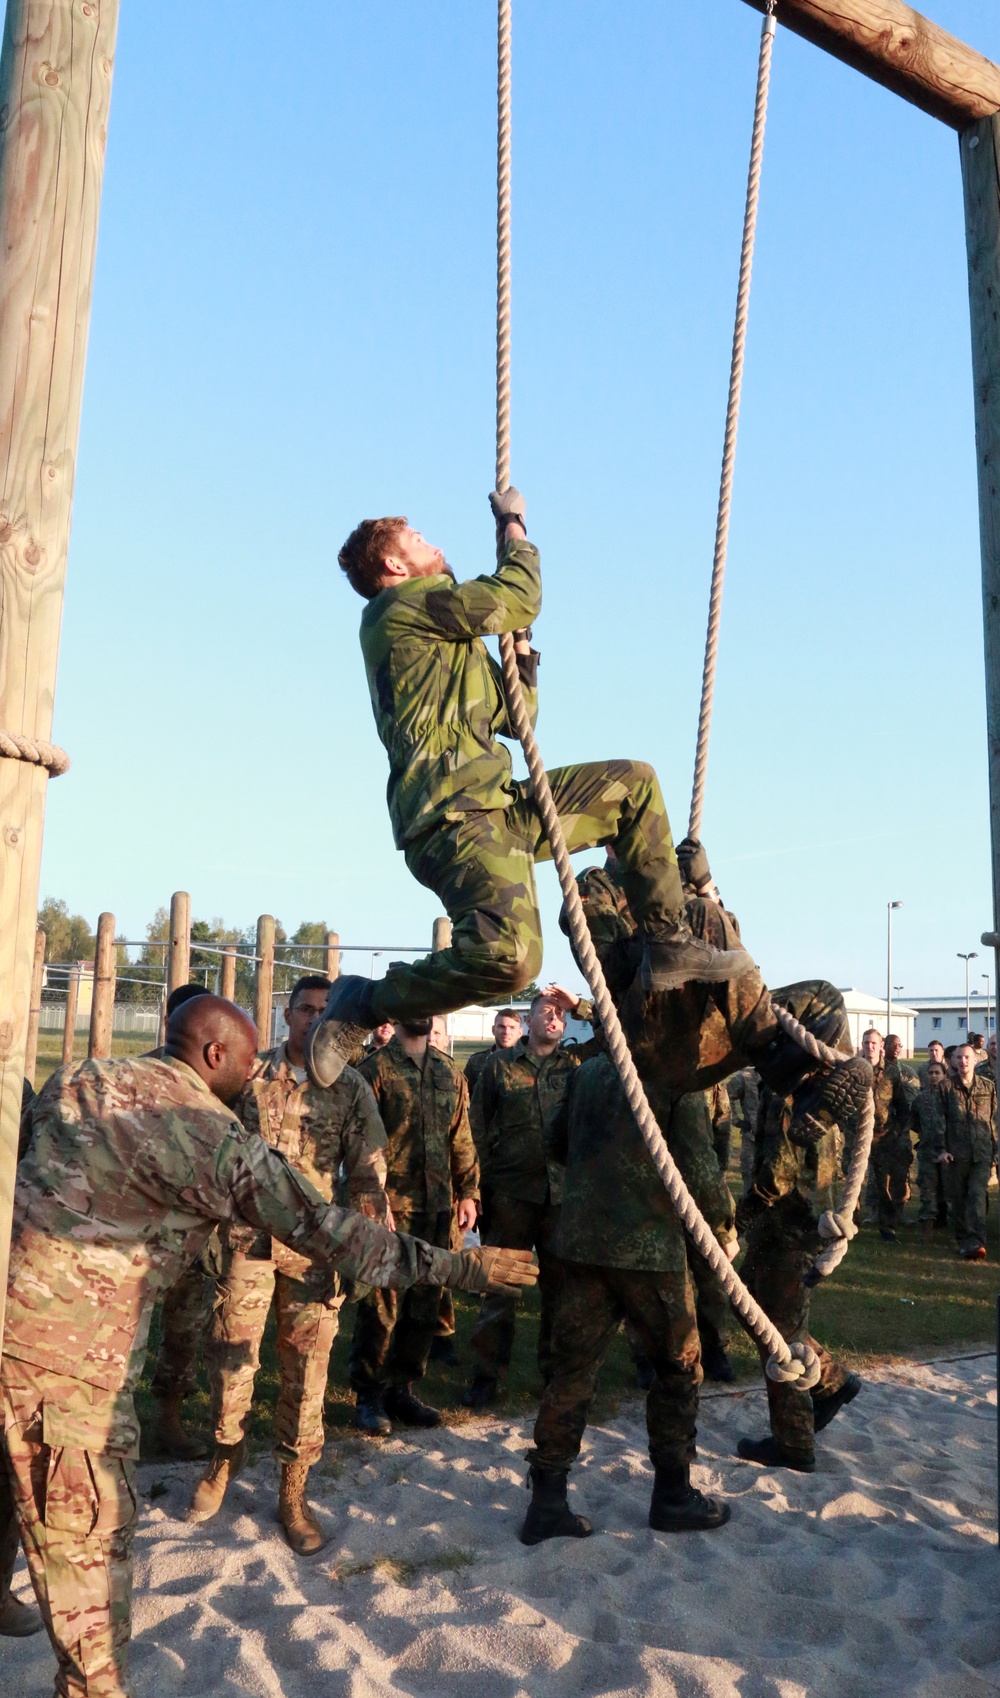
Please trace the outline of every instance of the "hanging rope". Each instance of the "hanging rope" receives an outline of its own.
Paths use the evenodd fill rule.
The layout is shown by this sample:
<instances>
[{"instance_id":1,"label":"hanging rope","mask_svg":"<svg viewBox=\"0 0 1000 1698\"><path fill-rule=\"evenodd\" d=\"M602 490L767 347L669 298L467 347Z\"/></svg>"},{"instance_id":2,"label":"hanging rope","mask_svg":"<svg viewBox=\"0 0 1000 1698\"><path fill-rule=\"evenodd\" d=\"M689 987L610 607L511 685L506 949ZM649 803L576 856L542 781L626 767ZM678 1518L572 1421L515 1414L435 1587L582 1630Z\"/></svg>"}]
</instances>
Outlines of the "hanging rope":
<instances>
[{"instance_id":1,"label":"hanging rope","mask_svg":"<svg viewBox=\"0 0 1000 1698\"><path fill-rule=\"evenodd\" d=\"M704 800L724 580L727 558L732 494L748 322L750 292L773 43L776 26L774 11L775 0L768 0L760 41L756 96L745 208L716 531L693 783L688 835L700 839Z\"/></svg>"},{"instance_id":2,"label":"hanging rope","mask_svg":"<svg viewBox=\"0 0 1000 1698\"><path fill-rule=\"evenodd\" d=\"M510 719L525 754L534 799L550 845L566 907L573 942L603 1026L608 1047L639 1129L678 1215L695 1246L710 1264L746 1325L772 1354L766 1369L772 1379L793 1382L804 1390L818 1383L820 1369L816 1355L809 1345L788 1344L738 1277L724 1250L698 1210L666 1145L633 1062L589 932L565 840L544 766L524 704L512 634L500 636L500 654ZM510 485L511 110L511 0L498 0L497 284L496 488L504 492Z\"/></svg>"}]
</instances>

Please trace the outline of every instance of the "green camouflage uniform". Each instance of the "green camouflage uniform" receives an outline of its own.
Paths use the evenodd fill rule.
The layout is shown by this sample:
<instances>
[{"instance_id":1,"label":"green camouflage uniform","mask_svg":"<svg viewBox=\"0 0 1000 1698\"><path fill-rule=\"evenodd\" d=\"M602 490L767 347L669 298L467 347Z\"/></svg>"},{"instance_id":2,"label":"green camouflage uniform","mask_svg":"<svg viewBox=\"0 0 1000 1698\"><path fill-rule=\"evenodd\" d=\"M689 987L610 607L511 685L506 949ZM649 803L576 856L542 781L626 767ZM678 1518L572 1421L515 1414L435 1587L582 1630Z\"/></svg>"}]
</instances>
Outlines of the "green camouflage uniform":
<instances>
[{"instance_id":1,"label":"green camouflage uniform","mask_svg":"<svg viewBox=\"0 0 1000 1698\"><path fill-rule=\"evenodd\" d=\"M902 1074L898 1062L883 1062L873 1066L874 1083L875 1121L872 1145L871 1164L877 1211L877 1226L884 1231L894 1231L900 1223L904 1206L909 1196L909 1172L914 1158L910 1129L910 1111L914 1093Z\"/></svg>"},{"instance_id":2,"label":"green camouflage uniform","mask_svg":"<svg viewBox=\"0 0 1000 1698\"><path fill-rule=\"evenodd\" d=\"M954 1158L946 1167L945 1185L947 1189L953 1230L959 1251L967 1252L985 1246L988 1183L997 1152L996 1112L997 1094L993 1079L975 1073L968 1089L953 1077L943 1092L943 1149Z\"/></svg>"},{"instance_id":3,"label":"green camouflage uniform","mask_svg":"<svg viewBox=\"0 0 1000 1698\"><path fill-rule=\"evenodd\" d=\"M754 1144L759 1103L759 1080L754 1068L745 1068L731 1077L727 1082L733 1120L740 1134L740 1166L743 1194L747 1192L752 1184L754 1157Z\"/></svg>"},{"instance_id":4,"label":"green camouflage uniform","mask_svg":"<svg viewBox=\"0 0 1000 1698\"><path fill-rule=\"evenodd\" d=\"M944 1195L943 1167L938 1158L943 1147L943 1082L933 1087L926 1085L920 1089L910 1106L909 1131L917 1135L917 1176L920 1200L918 1219L921 1223L933 1223L942 1218Z\"/></svg>"},{"instance_id":5,"label":"green camouflage uniform","mask_svg":"<svg viewBox=\"0 0 1000 1698\"><path fill-rule=\"evenodd\" d=\"M550 1159L565 1164L562 1210L554 1246L566 1265L552 1316L550 1375L542 1396L529 1459L544 1470L569 1470L578 1455L602 1360L621 1323L626 1320L656 1373L646 1403L650 1455L656 1466L673 1466L694 1460L698 1391L702 1378L697 1325L683 1230L638 1130L613 1065L605 1054L589 1059L570 1079L565 1100L546 1129ZM666 1138L677 1136L677 1120L690 1114L691 1097L657 1101L656 1111ZM708 1117L703 1096L699 1099L702 1127Z\"/></svg>"},{"instance_id":6,"label":"green camouflage uniform","mask_svg":"<svg viewBox=\"0 0 1000 1698\"><path fill-rule=\"evenodd\" d=\"M422 1065L408 1057L397 1036L362 1063L359 1070L373 1091L387 1138L387 1193L397 1228L446 1248L451 1242L456 1203L479 1197L479 1170L468 1119L468 1089L462 1074L450 1057L428 1045ZM423 1377L440 1312L437 1290L410 1290L400 1302L392 1291L374 1290L358 1303L350 1359L350 1379L355 1391L366 1396L384 1384L405 1385Z\"/></svg>"},{"instance_id":7,"label":"green camouflage uniform","mask_svg":"<svg viewBox=\"0 0 1000 1698\"><path fill-rule=\"evenodd\" d=\"M522 1038L512 1050L494 1053L483 1067L472 1100L470 1119L480 1162L486 1209L483 1243L538 1251L541 1310L537 1357L543 1381L548 1378L552 1311L562 1269L551 1248L558 1221L562 1184L562 1168L546 1154L544 1126L563 1100L570 1077L590 1051L590 1046L556 1048L549 1056L538 1056ZM470 1341L477 1372L487 1378L498 1379L508 1369L514 1343L516 1299L490 1296L484 1298Z\"/></svg>"},{"instance_id":8,"label":"green camouflage uniform","mask_svg":"<svg viewBox=\"0 0 1000 1698\"><path fill-rule=\"evenodd\" d=\"M361 624L361 642L376 726L389 756L388 802L395 840L416 880L438 894L453 922L451 946L413 963L392 963L373 991L377 1021L413 1018L499 998L526 985L541 970L542 952L534 866L550 852L526 782L513 779L510 753L496 738L511 736L500 675L481 638L529 626L542 605L539 552L525 540L507 545L495 574L458 584L447 574L405 580L380 592L366 607ZM683 910L683 896L669 824L655 773L641 762L611 761L551 770L548 777L571 851L614 842L633 909L654 938L672 931ZM538 699L530 676L526 676L526 703L533 718Z\"/></svg>"},{"instance_id":9,"label":"green camouflage uniform","mask_svg":"<svg viewBox=\"0 0 1000 1698\"><path fill-rule=\"evenodd\" d=\"M13 1503L35 1591L58 1661L56 1692L64 1698L124 1698L126 1648L130 1632L131 1552L137 1506L135 1461L140 1437L132 1395L142 1367L153 1305L198 1254L216 1223L240 1219L348 1277L407 1286L422 1278L444 1282L455 1270L451 1255L393 1234L360 1215L332 1207L283 1157L244 1129L195 1072L178 1060L90 1060L55 1073L32 1108L32 1137L16 1179L2 1369L4 1490L0 1504L0 1548L4 1543Z\"/></svg>"},{"instance_id":10,"label":"green camouflage uniform","mask_svg":"<svg viewBox=\"0 0 1000 1698\"><path fill-rule=\"evenodd\" d=\"M279 1463L316 1464L323 1451L323 1408L329 1360L347 1290L339 1276L327 1266L310 1261L266 1234L236 1223L222 1228L222 1274L212 1328L211 1369L212 1416L216 1443L233 1446L242 1438L251 1407L260 1346L272 1300L275 1304L280 1385L274 1420L274 1455ZM307 1177L328 1202L334 1201L341 1163L345 1171L347 1206L377 1221L386 1221L386 1138L371 1089L353 1068L347 1067L333 1086L324 1090L309 1083L305 1070L290 1063L283 1043L259 1055L234 1110L248 1131L257 1133Z\"/></svg>"},{"instance_id":11,"label":"green camouflage uniform","mask_svg":"<svg viewBox=\"0 0 1000 1698\"><path fill-rule=\"evenodd\" d=\"M721 1173L725 1176L728 1172L731 1152L732 1130L732 1111L726 1084L720 1081L713 1086L707 1094L707 1099L711 1120L713 1145Z\"/></svg>"}]
</instances>

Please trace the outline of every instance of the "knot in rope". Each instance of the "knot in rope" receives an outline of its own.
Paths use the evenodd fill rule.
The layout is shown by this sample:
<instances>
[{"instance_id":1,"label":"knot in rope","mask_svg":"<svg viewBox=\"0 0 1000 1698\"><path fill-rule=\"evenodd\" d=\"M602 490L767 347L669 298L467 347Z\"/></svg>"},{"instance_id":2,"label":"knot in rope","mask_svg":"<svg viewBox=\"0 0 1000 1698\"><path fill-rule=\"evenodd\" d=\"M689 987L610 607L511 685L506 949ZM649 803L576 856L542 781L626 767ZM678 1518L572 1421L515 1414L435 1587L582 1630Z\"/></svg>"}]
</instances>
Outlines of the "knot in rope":
<instances>
[{"instance_id":1,"label":"knot in rope","mask_svg":"<svg viewBox=\"0 0 1000 1698\"><path fill-rule=\"evenodd\" d=\"M808 1391L818 1384L821 1376L820 1358L810 1344L794 1343L790 1347L791 1360L786 1363L773 1356L767 1361L766 1374L773 1382L794 1385L798 1390Z\"/></svg>"},{"instance_id":2,"label":"knot in rope","mask_svg":"<svg viewBox=\"0 0 1000 1698\"><path fill-rule=\"evenodd\" d=\"M51 777L61 776L71 765L69 755L61 748L49 742L0 729L0 757L19 760L45 767Z\"/></svg>"},{"instance_id":3,"label":"knot in rope","mask_svg":"<svg viewBox=\"0 0 1000 1698\"><path fill-rule=\"evenodd\" d=\"M857 1235L859 1229L853 1217L853 1213L849 1215L841 1211L826 1211L820 1218L818 1229L820 1235L826 1239L850 1241Z\"/></svg>"}]
</instances>

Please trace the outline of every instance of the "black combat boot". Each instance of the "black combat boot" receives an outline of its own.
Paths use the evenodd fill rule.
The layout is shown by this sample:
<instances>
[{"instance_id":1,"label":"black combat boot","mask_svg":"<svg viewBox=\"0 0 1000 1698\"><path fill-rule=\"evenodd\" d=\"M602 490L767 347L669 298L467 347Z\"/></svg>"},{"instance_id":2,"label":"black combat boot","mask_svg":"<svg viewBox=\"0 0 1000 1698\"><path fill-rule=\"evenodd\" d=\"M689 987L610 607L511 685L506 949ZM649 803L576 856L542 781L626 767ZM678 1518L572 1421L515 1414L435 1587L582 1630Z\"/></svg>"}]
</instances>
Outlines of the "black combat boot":
<instances>
[{"instance_id":1,"label":"black combat boot","mask_svg":"<svg viewBox=\"0 0 1000 1698\"><path fill-rule=\"evenodd\" d=\"M306 1068L313 1085L327 1089L334 1084L376 1023L376 1017L372 1005L373 981L357 975L344 975L336 979L331 988L324 1013L310 1028L304 1046Z\"/></svg>"},{"instance_id":2,"label":"black combat boot","mask_svg":"<svg viewBox=\"0 0 1000 1698\"><path fill-rule=\"evenodd\" d=\"M788 1134L789 1140L802 1148L816 1144L835 1124L843 1130L856 1125L873 1084L873 1073L870 1065L863 1057L854 1056L837 1065L822 1065L792 1091L792 1114Z\"/></svg>"},{"instance_id":3,"label":"black combat boot","mask_svg":"<svg viewBox=\"0 0 1000 1698\"><path fill-rule=\"evenodd\" d=\"M753 966L752 959L744 949L720 950L695 936L683 919L668 937L657 940L646 939L641 966L641 985L645 992L659 992L680 987L689 982L708 983L722 982L735 978Z\"/></svg>"},{"instance_id":4,"label":"black combat boot","mask_svg":"<svg viewBox=\"0 0 1000 1698\"><path fill-rule=\"evenodd\" d=\"M358 1391L356 1396L355 1427L370 1436L388 1436L392 1431L392 1424L384 1408L382 1388L377 1387L367 1392Z\"/></svg>"},{"instance_id":5,"label":"black combat boot","mask_svg":"<svg viewBox=\"0 0 1000 1698\"><path fill-rule=\"evenodd\" d=\"M736 1378L735 1371L724 1347L718 1341L702 1345L702 1365L705 1378L721 1383L733 1383Z\"/></svg>"},{"instance_id":6,"label":"black combat boot","mask_svg":"<svg viewBox=\"0 0 1000 1698\"><path fill-rule=\"evenodd\" d=\"M498 1394L498 1379L477 1372L462 1395L462 1404L473 1410L482 1410L495 1402Z\"/></svg>"},{"instance_id":7,"label":"black combat boot","mask_svg":"<svg viewBox=\"0 0 1000 1698\"><path fill-rule=\"evenodd\" d=\"M411 1382L388 1388L384 1397L384 1408L389 1417L406 1425L424 1428L432 1428L442 1425L443 1417L439 1410L423 1402L413 1394Z\"/></svg>"},{"instance_id":8,"label":"black combat boot","mask_svg":"<svg viewBox=\"0 0 1000 1698\"><path fill-rule=\"evenodd\" d=\"M781 1467L804 1473L813 1473L816 1467L815 1456L788 1451L769 1434L757 1441L745 1436L738 1441L737 1454L745 1460L769 1467Z\"/></svg>"},{"instance_id":9,"label":"black combat boot","mask_svg":"<svg viewBox=\"0 0 1000 1698\"><path fill-rule=\"evenodd\" d=\"M430 1346L429 1359L450 1367L456 1367L460 1365L460 1360L453 1335L441 1335L434 1338Z\"/></svg>"},{"instance_id":10,"label":"black combat boot","mask_svg":"<svg viewBox=\"0 0 1000 1698\"><path fill-rule=\"evenodd\" d=\"M689 1465L657 1466L648 1519L650 1527L657 1531L676 1532L699 1530L712 1530L727 1524L731 1515L730 1506L702 1493L691 1484Z\"/></svg>"},{"instance_id":11,"label":"black combat boot","mask_svg":"<svg viewBox=\"0 0 1000 1698\"><path fill-rule=\"evenodd\" d=\"M523 1544L534 1545L554 1537L586 1537L592 1534L593 1528L590 1520L571 1511L567 1501L568 1471L542 1469L532 1464L528 1477L532 1490L532 1499L519 1537Z\"/></svg>"},{"instance_id":12,"label":"black combat boot","mask_svg":"<svg viewBox=\"0 0 1000 1698\"><path fill-rule=\"evenodd\" d=\"M812 1394L814 1421L814 1430L817 1434L830 1423L844 1406L853 1400L863 1388L864 1381L856 1373L850 1373L840 1388L831 1394L819 1396Z\"/></svg>"}]
</instances>

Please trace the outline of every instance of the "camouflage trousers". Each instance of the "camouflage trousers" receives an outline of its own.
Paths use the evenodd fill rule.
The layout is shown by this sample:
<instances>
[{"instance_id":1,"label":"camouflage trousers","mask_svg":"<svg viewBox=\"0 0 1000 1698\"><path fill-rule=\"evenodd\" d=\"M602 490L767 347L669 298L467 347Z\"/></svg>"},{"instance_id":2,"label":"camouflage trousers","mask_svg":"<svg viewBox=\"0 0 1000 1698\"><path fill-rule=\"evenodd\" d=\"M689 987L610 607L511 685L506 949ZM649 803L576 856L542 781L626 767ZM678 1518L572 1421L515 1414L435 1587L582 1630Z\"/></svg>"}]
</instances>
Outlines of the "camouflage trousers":
<instances>
[{"instance_id":1,"label":"camouflage trousers","mask_svg":"<svg viewBox=\"0 0 1000 1698\"><path fill-rule=\"evenodd\" d=\"M755 1154L755 1130L747 1125L743 1125L740 1129L740 1170L744 1197L748 1194L752 1186Z\"/></svg>"},{"instance_id":2,"label":"camouflage trousers","mask_svg":"<svg viewBox=\"0 0 1000 1698\"><path fill-rule=\"evenodd\" d=\"M920 1199L918 1219L922 1224L926 1222L944 1224L947 1218L947 1199L945 1179L945 1166L937 1160L936 1147L932 1139L928 1137L919 1143L917 1149L917 1181Z\"/></svg>"},{"instance_id":3,"label":"camouflage trousers","mask_svg":"<svg viewBox=\"0 0 1000 1698\"><path fill-rule=\"evenodd\" d=\"M196 1390L198 1366L203 1357L216 1295L216 1284L220 1269L218 1235L213 1234L201 1255L164 1296L161 1313L162 1333L151 1382L151 1390L158 1398L174 1392L184 1398Z\"/></svg>"},{"instance_id":4,"label":"camouflage trousers","mask_svg":"<svg viewBox=\"0 0 1000 1698\"><path fill-rule=\"evenodd\" d=\"M656 1375L645 1400L649 1450L654 1466L678 1466L695 1460L698 1395L702 1374L693 1293L688 1273L638 1271L566 1262L553 1313L550 1379L544 1389L534 1431L534 1445L527 1458L542 1469L566 1472L578 1457L602 1361L623 1320L629 1323Z\"/></svg>"},{"instance_id":5,"label":"camouflage trousers","mask_svg":"<svg viewBox=\"0 0 1000 1698\"><path fill-rule=\"evenodd\" d=\"M453 1292L447 1287L440 1289L438 1319L435 1331L435 1338L454 1338L456 1331L456 1322ZM453 1214L449 1248L454 1252L461 1252L465 1247L465 1230L458 1227L457 1219Z\"/></svg>"},{"instance_id":6,"label":"camouflage trousers","mask_svg":"<svg viewBox=\"0 0 1000 1698\"><path fill-rule=\"evenodd\" d=\"M806 1200L794 1191L757 1215L750 1226L746 1255L741 1270L742 1280L788 1343L798 1342L810 1344L820 1358L821 1380L811 1393L765 1378L772 1435L785 1450L804 1459L813 1457L815 1449L814 1406L840 1389L848 1373L809 1332L810 1292L803 1279L824 1242L819 1236L817 1219ZM770 1352L758 1343L762 1364L765 1368Z\"/></svg>"},{"instance_id":7,"label":"camouflage trousers","mask_svg":"<svg viewBox=\"0 0 1000 1698\"><path fill-rule=\"evenodd\" d=\"M550 1202L532 1203L493 1193L490 1198L490 1226L482 1235L484 1245L536 1250L539 1264L540 1323L538 1341L538 1366L544 1384L551 1375L551 1338L554 1307L566 1264L553 1254L552 1245L559 1220L560 1208ZM470 1340L476 1372L491 1380L504 1376L510 1364L515 1334L516 1296L484 1296Z\"/></svg>"},{"instance_id":8,"label":"camouflage trousers","mask_svg":"<svg viewBox=\"0 0 1000 1698\"><path fill-rule=\"evenodd\" d=\"M379 1022L447 1012L471 1002L487 1003L524 987L540 972L542 963L541 928L535 882L535 863L551 853L526 783L515 784L516 798L505 810L471 811L460 822L446 822L405 846L406 864L417 880L440 898L453 923L451 947L410 963L394 962L373 990L375 1017ZM548 776L570 850L613 844L632 911L653 937L672 930L683 911L684 901L669 822L654 770L641 762L613 761L553 769Z\"/></svg>"},{"instance_id":9,"label":"camouflage trousers","mask_svg":"<svg viewBox=\"0 0 1000 1698\"><path fill-rule=\"evenodd\" d=\"M399 1292L388 1288L373 1289L357 1304L349 1365L350 1382L356 1393L367 1396L386 1384L400 1386L420 1379L425 1375L431 1346L437 1330L440 1311L440 1288L420 1285ZM397 1231L418 1237L438 1247L450 1248L454 1211L409 1214L394 1206L393 1211Z\"/></svg>"},{"instance_id":10,"label":"camouflage trousers","mask_svg":"<svg viewBox=\"0 0 1000 1698\"><path fill-rule=\"evenodd\" d=\"M137 1509L135 1462L139 1434L130 1400L7 1357L3 1363L4 1476L0 1489L0 1544L9 1543L9 1521L13 1509L37 1600L57 1661L56 1698L125 1698L127 1650L131 1626L132 1548Z\"/></svg>"},{"instance_id":11,"label":"camouflage trousers","mask_svg":"<svg viewBox=\"0 0 1000 1698\"><path fill-rule=\"evenodd\" d=\"M945 1178L953 1232L959 1251L966 1251L985 1246L988 1185L993 1162L985 1158L974 1159L969 1155L957 1155L951 1163L945 1164Z\"/></svg>"},{"instance_id":12,"label":"camouflage trousers","mask_svg":"<svg viewBox=\"0 0 1000 1698\"><path fill-rule=\"evenodd\" d=\"M312 1467L322 1455L324 1440L323 1411L330 1354L335 1341L344 1294L334 1273L295 1258L295 1278L273 1261L231 1250L227 1254L212 1325L210 1363L211 1411L216 1443L230 1446L242 1439L251 1407L262 1339L273 1298L277 1325L276 1345L280 1380L273 1427L273 1454L280 1464L300 1462Z\"/></svg>"},{"instance_id":13,"label":"camouflage trousers","mask_svg":"<svg viewBox=\"0 0 1000 1698\"><path fill-rule=\"evenodd\" d=\"M703 1257L688 1244L687 1249L688 1266L695 1296L697 1326L702 1356L707 1351L726 1351L729 1347L733 1314L729 1301L718 1277ZM633 1362L639 1372L651 1366L632 1323L626 1321L624 1331Z\"/></svg>"},{"instance_id":14,"label":"camouflage trousers","mask_svg":"<svg viewBox=\"0 0 1000 1698\"><path fill-rule=\"evenodd\" d=\"M909 1132L905 1130L888 1133L872 1145L870 1169L873 1182L877 1225L881 1231L894 1231L901 1223L904 1206L910 1195L909 1174L913 1157L913 1149Z\"/></svg>"}]
</instances>

